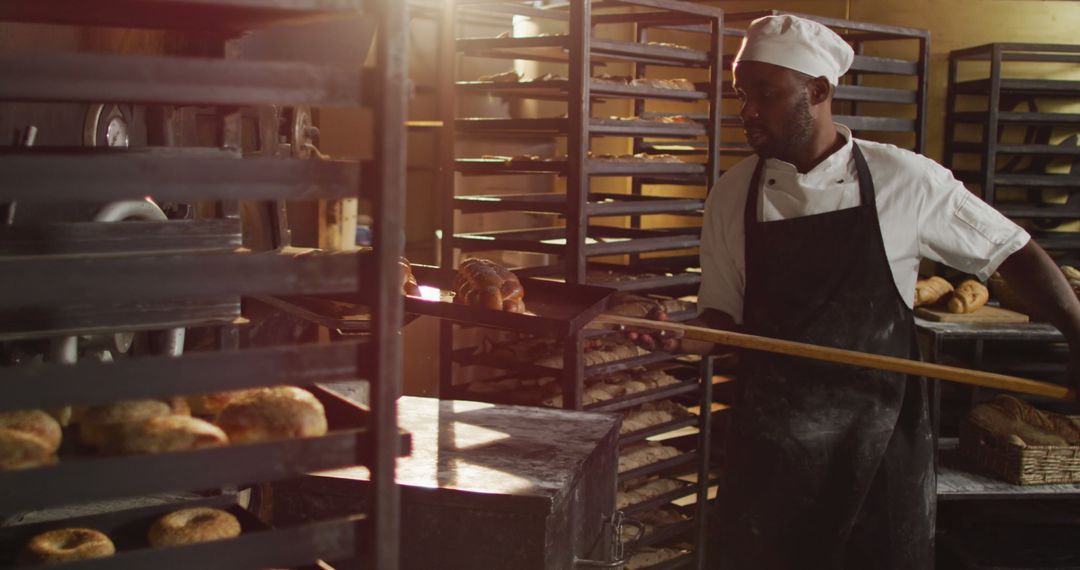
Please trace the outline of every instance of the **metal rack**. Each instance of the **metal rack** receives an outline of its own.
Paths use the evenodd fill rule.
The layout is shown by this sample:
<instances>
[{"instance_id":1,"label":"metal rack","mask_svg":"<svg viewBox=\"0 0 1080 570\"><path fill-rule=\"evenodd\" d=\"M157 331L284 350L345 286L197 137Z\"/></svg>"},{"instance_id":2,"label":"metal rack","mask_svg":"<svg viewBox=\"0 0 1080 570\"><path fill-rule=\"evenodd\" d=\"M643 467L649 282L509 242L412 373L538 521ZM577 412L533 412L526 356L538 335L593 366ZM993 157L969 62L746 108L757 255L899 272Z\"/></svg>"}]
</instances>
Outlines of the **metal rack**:
<instances>
[{"instance_id":1,"label":"metal rack","mask_svg":"<svg viewBox=\"0 0 1080 570\"><path fill-rule=\"evenodd\" d=\"M944 160L960 180L978 188L983 199L1011 218L1034 223L1037 230L1077 220L1079 210L1070 193L1080 188L1080 113L1067 108L1080 100L1080 80L1054 78L1076 70L1080 61L1080 45L995 43L950 52ZM1059 250L1080 250L1080 239L1072 232L1036 231L1036 238L1045 248ZM1069 195L1058 200L1047 199L1046 192L1057 192ZM1023 65L1023 69L1011 67L1014 62Z\"/></svg>"},{"instance_id":2,"label":"metal rack","mask_svg":"<svg viewBox=\"0 0 1080 570\"><path fill-rule=\"evenodd\" d=\"M326 436L142 456L86 456L65 446L56 465L0 473L0 513L162 492L209 489L298 476L309 471L366 463L372 471L371 510L354 516L279 529L261 529L247 515L244 534L235 539L161 550L122 538L117 556L84 564L98 568L252 568L312 564L324 558L383 569L398 568L399 505L393 463L410 441L396 426L396 401L400 388L402 306L398 264L402 249L405 100L405 9L401 3L351 0L102 0L90 11L77 2L50 0L38 2L9 2L0 7L0 21L200 31L224 40L250 29L328 19L378 22L376 74L331 65L162 56L55 54L0 58L0 100L205 105L219 107L224 149L151 148L138 150L41 147L5 150L0 158L7 175L0 194L5 202L56 204L140 200L150 193L158 201L216 201L214 218L152 222L19 223L1 227L4 340L211 325L222 325L234 335L240 297L342 292L357 294L374 309L370 337L360 341L131 358L107 364L93 362L29 364L0 369L3 391L0 410L99 404L135 398L157 398L283 384L309 386L325 406L331 428ZM361 175L358 162L242 157L241 109L256 104L355 106L378 105L374 169ZM237 250L240 228L236 201L359 197L372 201L376 219L373 253L295 256L279 251L256 253ZM370 412L313 386L319 381L363 378L371 383ZM112 512L81 524L144 520L147 512ZM24 529L16 527L2 536L7 549Z\"/></svg>"},{"instance_id":3,"label":"metal rack","mask_svg":"<svg viewBox=\"0 0 1080 570\"><path fill-rule=\"evenodd\" d=\"M699 220L706 192L719 177L721 73L719 67L724 13L720 9L684 2L627 1L611 2L573 2L541 9L526 4L498 3L500 10L566 26L565 32L531 37L458 38L453 17L444 20L442 65L448 85L443 107L444 141L476 140L480 137L545 137L565 142L566 154L530 160L457 155L453 144L443 145L442 266L453 267L458 254L505 251L547 255L545 262L527 262L515 270L527 291L526 307L533 309L533 292L559 280L561 302L574 303L583 284L604 286L625 291L682 294L694 292L700 280L696 255L681 255L699 245ZM682 397L711 409L711 371L693 366L680 366L680 383L587 406L581 400L586 378L673 360L673 355L659 352L589 367L583 366L583 341L604 331L581 330L587 320L554 337L562 340L563 368L494 361L471 346L456 347L454 341L469 324L440 323L441 397L478 399L453 385L453 366L498 368L512 375L560 378L564 408L614 412L630 410L646 402ZM656 473L693 472L699 481L707 481L709 413L620 437L623 446L666 432L697 425L698 431L685 455L620 476L620 480ZM454 77L458 58L506 59L566 65L565 76L506 82ZM497 97L514 105L524 102L565 102L565 116L546 118L461 118L454 102L477 96ZM463 195L454 177L509 177L500 180L564 179L566 192ZM704 149L704 157L683 162L602 157L589 151L600 138L627 138L633 155L675 154L656 146L696 144ZM690 538L703 552L705 485L688 484L652 508L695 494L694 520L671 533L652 536L640 546L662 539ZM522 213L544 217L549 226L463 233L457 224L458 217L481 215L494 219ZM648 30L663 23L703 27L696 49L649 41ZM652 68L692 70L705 78L678 88L653 80ZM594 102L624 100L633 117L607 118L593 117ZM603 38L594 31L605 26L632 26L632 41ZM648 228L642 218L669 215L692 221L684 226ZM601 177L627 181L627 192L597 191L593 185ZM686 110L677 121L654 110L653 104L682 105ZM617 64L632 66L624 81L602 76L605 69ZM701 556L685 556L671 567L704 564ZM689 186L674 197L658 191L661 186ZM597 218L623 220L622 228L595 222ZM540 335L534 326L500 328Z\"/></svg>"}]
</instances>

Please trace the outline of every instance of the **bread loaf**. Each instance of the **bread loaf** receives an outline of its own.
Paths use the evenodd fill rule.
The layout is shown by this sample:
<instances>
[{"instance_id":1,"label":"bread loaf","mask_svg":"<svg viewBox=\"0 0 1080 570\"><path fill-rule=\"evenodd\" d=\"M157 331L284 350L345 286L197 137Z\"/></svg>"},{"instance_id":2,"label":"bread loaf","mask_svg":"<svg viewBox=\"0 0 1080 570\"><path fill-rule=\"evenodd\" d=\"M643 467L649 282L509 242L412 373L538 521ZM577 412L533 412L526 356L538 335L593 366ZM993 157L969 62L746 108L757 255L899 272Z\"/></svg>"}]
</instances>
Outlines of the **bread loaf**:
<instances>
[{"instance_id":1,"label":"bread loaf","mask_svg":"<svg viewBox=\"0 0 1080 570\"><path fill-rule=\"evenodd\" d=\"M987 430L1003 439L1026 445L1053 446L1080 445L1080 425L1069 417L1042 411L1021 400L1010 396L1002 395L989 402L976 406L968 416L969 421Z\"/></svg>"},{"instance_id":2,"label":"bread loaf","mask_svg":"<svg viewBox=\"0 0 1080 570\"><path fill-rule=\"evenodd\" d=\"M989 292L987 288L977 281L968 279L961 283L955 290L952 297L948 303L948 310L953 313L971 313L977 310L986 304L989 298Z\"/></svg>"},{"instance_id":3,"label":"bread loaf","mask_svg":"<svg viewBox=\"0 0 1080 570\"><path fill-rule=\"evenodd\" d=\"M934 276L924 280L918 280L916 284L916 291L914 305L916 307L935 304L946 295L953 291L953 285L941 277Z\"/></svg>"},{"instance_id":4,"label":"bread loaf","mask_svg":"<svg viewBox=\"0 0 1080 570\"><path fill-rule=\"evenodd\" d=\"M454 284L455 303L484 308L519 313L525 312L523 287L518 279L513 273L496 263L485 259L472 258L461 262Z\"/></svg>"}]
</instances>

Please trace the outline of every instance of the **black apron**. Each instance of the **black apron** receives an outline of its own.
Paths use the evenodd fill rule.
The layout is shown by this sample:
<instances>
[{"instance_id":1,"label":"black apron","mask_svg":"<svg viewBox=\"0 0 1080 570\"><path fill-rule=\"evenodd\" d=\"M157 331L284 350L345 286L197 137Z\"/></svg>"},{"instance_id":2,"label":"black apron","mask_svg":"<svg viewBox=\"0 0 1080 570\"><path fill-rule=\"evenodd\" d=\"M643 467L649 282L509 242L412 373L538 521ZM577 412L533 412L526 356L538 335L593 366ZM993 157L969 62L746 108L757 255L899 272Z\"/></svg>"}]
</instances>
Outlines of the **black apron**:
<instances>
[{"instance_id":1,"label":"black apron","mask_svg":"<svg viewBox=\"0 0 1080 570\"><path fill-rule=\"evenodd\" d=\"M719 554L725 568L751 569L792 568L904 569L917 570L932 568L936 484L925 381L900 374L753 351L743 353L738 378L739 389L727 443L728 456L719 514L723 531ZM898 293L886 254L878 220L873 182L862 152L853 144L861 201L859 207L779 221L758 222L757 209L763 160L759 161L750 185L746 208L746 288L743 324L753 334L905 358L916 354L912 313Z\"/></svg>"}]
</instances>

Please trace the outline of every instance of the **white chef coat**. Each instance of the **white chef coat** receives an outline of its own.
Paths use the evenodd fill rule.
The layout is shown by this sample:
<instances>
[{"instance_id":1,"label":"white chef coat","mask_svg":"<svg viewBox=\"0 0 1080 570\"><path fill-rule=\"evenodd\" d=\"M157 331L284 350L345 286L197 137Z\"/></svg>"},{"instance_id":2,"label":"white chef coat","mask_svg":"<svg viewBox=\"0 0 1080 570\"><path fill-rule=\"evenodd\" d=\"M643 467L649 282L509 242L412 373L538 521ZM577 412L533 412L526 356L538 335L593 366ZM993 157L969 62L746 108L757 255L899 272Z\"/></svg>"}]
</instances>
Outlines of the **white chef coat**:
<instances>
[{"instance_id":1,"label":"white chef coat","mask_svg":"<svg viewBox=\"0 0 1080 570\"><path fill-rule=\"evenodd\" d=\"M937 261L986 280L1009 255L1026 245L1030 238L1027 232L966 189L949 170L924 156L887 144L855 139L866 158L875 186L877 210L885 249L897 289L909 307L913 306L918 267L921 257ZM744 216L749 184L759 158L751 156L735 165L720 178L706 200L701 246L702 281L698 300L699 307L720 310L741 323L746 282ZM767 159L761 175L762 190L759 194L758 220L774 221L835 211L858 206L860 201L850 130L841 125L835 125L848 142L806 174L800 174L794 165L775 159Z\"/></svg>"}]
</instances>

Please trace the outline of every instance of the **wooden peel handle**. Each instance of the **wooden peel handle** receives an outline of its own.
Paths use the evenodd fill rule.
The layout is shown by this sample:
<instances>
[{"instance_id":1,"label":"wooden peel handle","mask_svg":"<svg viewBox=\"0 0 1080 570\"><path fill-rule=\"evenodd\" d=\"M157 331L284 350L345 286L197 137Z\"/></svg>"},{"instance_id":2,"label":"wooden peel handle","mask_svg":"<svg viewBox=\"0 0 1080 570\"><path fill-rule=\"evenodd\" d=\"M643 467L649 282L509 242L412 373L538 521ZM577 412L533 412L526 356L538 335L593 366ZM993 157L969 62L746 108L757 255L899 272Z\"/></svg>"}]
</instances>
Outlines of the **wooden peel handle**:
<instances>
[{"instance_id":1,"label":"wooden peel handle","mask_svg":"<svg viewBox=\"0 0 1080 570\"><path fill-rule=\"evenodd\" d=\"M594 322L646 329L669 331L684 337L729 346L756 350L903 373L967 384L1053 398L1077 400L1076 392L1066 387L1018 377L868 353L758 336L735 332L675 323L611 315L599 315Z\"/></svg>"}]
</instances>

